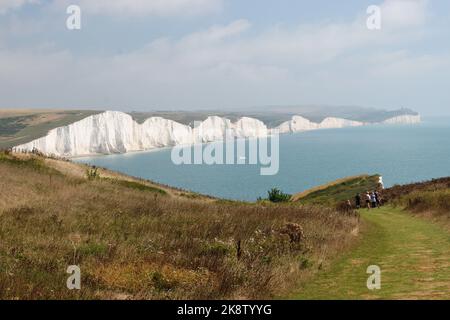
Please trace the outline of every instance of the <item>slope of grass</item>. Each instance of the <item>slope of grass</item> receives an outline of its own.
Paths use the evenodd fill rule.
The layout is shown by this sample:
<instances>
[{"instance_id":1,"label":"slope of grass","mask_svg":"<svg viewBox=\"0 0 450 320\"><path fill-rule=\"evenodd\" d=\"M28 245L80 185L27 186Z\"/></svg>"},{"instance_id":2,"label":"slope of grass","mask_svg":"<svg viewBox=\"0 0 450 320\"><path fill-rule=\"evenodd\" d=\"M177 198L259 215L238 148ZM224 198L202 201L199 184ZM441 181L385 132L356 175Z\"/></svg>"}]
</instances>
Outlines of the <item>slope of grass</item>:
<instances>
[{"instance_id":1,"label":"slope of grass","mask_svg":"<svg viewBox=\"0 0 450 320\"><path fill-rule=\"evenodd\" d=\"M343 179L337 180L326 185L320 186L293 196L291 200L305 204L317 204L334 207L338 203L348 200L353 200L357 193L364 193L367 191L378 189L379 185L379 175L362 175L360 176L350 177Z\"/></svg>"},{"instance_id":2,"label":"slope of grass","mask_svg":"<svg viewBox=\"0 0 450 320\"><path fill-rule=\"evenodd\" d=\"M396 185L383 191L383 195L386 201L395 201L405 196L413 193L418 194L443 190L450 190L450 177L444 177L442 178L434 179L427 181L403 185Z\"/></svg>"},{"instance_id":3,"label":"slope of grass","mask_svg":"<svg viewBox=\"0 0 450 320\"><path fill-rule=\"evenodd\" d=\"M443 190L431 191L425 191L420 192L416 191L401 197L393 201L394 204L406 206L409 210L417 212L421 212L432 211L438 214L446 215L450 217L450 189L441 189Z\"/></svg>"},{"instance_id":4,"label":"slope of grass","mask_svg":"<svg viewBox=\"0 0 450 320\"><path fill-rule=\"evenodd\" d=\"M18 117L0 118L0 136L10 136L15 134L27 126L23 123L27 118L28 117L24 117L16 116Z\"/></svg>"},{"instance_id":5,"label":"slope of grass","mask_svg":"<svg viewBox=\"0 0 450 320\"><path fill-rule=\"evenodd\" d=\"M442 224L446 226L450 230L450 188L444 188L431 191L419 191L415 190L410 193L405 194L398 197L390 199L390 203L395 206L407 208L409 211L415 215L423 217Z\"/></svg>"},{"instance_id":6,"label":"slope of grass","mask_svg":"<svg viewBox=\"0 0 450 320\"><path fill-rule=\"evenodd\" d=\"M155 187L132 181L121 180L117 179L105 178L101 179L106 180L124 187L142 191L145 191L157 193L164 195L168 194L167 193L166 191Z\"/></svg>"},{"instance_id":7,"label":"slope of grass","mask_svg":"<svg viewBox=\"0 0 450 320\"><path fill-rule=\"evenodd\" d=\"M75 171L76 164L30 156L24 159L11 155L2 154L0 158L0 269L0 299L158 299L269 298L290 291L298 280L305 281L323 263L348 246L354 237L350 232L357 227L357 217L344 216L330 209L293 206L246 204L200 199L189 199L171 192L164 195L155 190L104 179L89 180L76 172L85 172L85 167ZM69 265L77 265L81 268L82 291L66 289L66 270ZM67 170L53 175L55 168L71 167Z\"/></svg>"},{"instance_id":8,"label":"slope of grass","mask_svg":"<svg viewBox=\"0 0 450 320\"><path fill-rule=\"evenodd\" d=\"M25 111L17 110L16 112L12 111L0 113L1 117L0 118L0 149L5 149L28 142L46 135L49 130L59 127L67 125L80 120L94 114L101 112L101 111L80 110L66 111L60 110L51 110L35 111L31 110Z\"/></svg>"},{"instance_id":9,"label":"slope of grass","mask_svg":"<svg viewBox=\"0 0 450 320\"><path fill-rule=\"evenodd\" d=\"M362 216L368 226L363 230L362 239L356 248L343 256L326 271L322 273L302 288L293 298L300 299L450 299L450 234L439 226L411 215L401 210L390 207L368 212L362 210ZM368 276L365 271L369 265L378 265L381 269L381 290L371 291L367 289L366 283Z\"/></svg>"}]
</instances>

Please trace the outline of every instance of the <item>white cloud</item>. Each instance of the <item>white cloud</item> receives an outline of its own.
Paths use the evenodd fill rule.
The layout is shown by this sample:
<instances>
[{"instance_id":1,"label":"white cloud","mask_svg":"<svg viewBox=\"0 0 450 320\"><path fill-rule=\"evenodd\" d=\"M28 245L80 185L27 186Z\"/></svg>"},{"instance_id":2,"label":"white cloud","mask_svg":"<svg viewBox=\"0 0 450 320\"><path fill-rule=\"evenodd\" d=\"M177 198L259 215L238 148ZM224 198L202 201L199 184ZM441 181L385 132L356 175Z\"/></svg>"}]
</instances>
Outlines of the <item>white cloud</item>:
<instances>
[{"instance_id":1,"label":"white cloud","mask_svg":"<svg viewBox=\"0 0 450 320\"><path fill-rule=\"evenodd\" d=\"M39 3L39 0L1 0L0 3L0 14L4 14L8 11L10 10L17 9L27 4L34 4Z\"/></svg>"},{"instance_id":2,"label":"white cloud","mask_svg":"<svg viewBox=\"0 0 450 320\"><path fill-rule=\"evenodd\" d=\"M371 75L378 78L395 78L416 77L420 77L425 74L428 74L436 70L447 70L450 66L450 55L432 55L428 54L418 55L412 55L406 51L403 50L397 51L385 53L380 53L374 56L369 59L371 63L369 73Z\"/></svg>"},{"instance_id":3,"label":"white cloud","mask_svg":"<svg viewBox=\"0 0 450 320\"><path fill-rule=\"evenodd\" d=\"M82 9L90 13L119 16L144 16L149 15L164 16L193 15L204 14L220 10L222 6L222 0L80 0L79 3Z\"/></svg>"},{"instance_id":4,"label":"white cloud","mask_svg":"<svg viewBox=\"0 0 450 320\"><path fill-rule=\"evenodd\" d=\"M381 6L382 23L384 27L391 28L403 28L412 27L424 24L426 20L427 16L427 12L428 0L385 0Z\"/></svg>"},{"instance_id":5,"label":"white cloud","mask_svg":"<svg viewBox=\"0 0 450 320\"><path fill-rule=\"evenodd\" d=\"M219 42L223 40L240 34L249 29L251 25L250 22L244 19L241 19L224 26L218 25L211 27L207 30L193 33L189 35L182 40L182 43L189 46L200 45L215 43Z\"/></svg>"},{"instance_id":6,"label":"white cloud","mask_svg":"<svg viewBox=\"0 0 450 320\"><path fill-rule=\"evenodd\" d=\"M380 31L370 31L366 27L364 14L346 23L322 23L292 26L273 26L263 30L253 30L250 22L244 19L234 21L224 25L217 25L177 38L168 37L157 39L140 49L122 54L98 57L91 55L75 55L65 51L48 48L23 52L0 52L0 94L2 104L70 107L118 107L125 108L213 107L300 103L359 104L368 104L372 101L383 102L379 94L380 88L410 84L412 101L415 94L420 95L417 84L423 79L432 78L438 69L442 74L450 69L448 56L435 57L431 54L415 53L410 45L420 41L422 27L427 15L426 1L387 0L383 4L386 26ZM386 89L381 96L392 105L406 97L398 91Z\"/></svg>"}]
</instances>

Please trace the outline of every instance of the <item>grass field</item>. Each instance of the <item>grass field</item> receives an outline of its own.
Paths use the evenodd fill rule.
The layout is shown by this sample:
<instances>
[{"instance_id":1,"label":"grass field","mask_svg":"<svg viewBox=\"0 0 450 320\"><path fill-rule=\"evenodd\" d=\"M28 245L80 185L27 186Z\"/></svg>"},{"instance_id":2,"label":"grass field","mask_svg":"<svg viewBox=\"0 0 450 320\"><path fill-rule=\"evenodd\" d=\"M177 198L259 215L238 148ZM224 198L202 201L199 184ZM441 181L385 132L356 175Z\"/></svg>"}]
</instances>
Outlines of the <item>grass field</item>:
<instances>
[{"instance_id":1,"label":"grass field","mask_svg":"<svg viewBox=\"0 0 450 320\"><path fill-rule=\"evenodd\" d=\"M0 150L5 149L28 142L46 135L49 130L62 126L64 126L80 120L89 116L100 112L101 111L79 110L66 111L62 110L31 110L27 109L7 110L0 110Z\"/></svg>"},{"instance_id":2,"label":"grass field","mask_svg":"<svg viewBox=\"0 0 450 320\"><path fill-rule=\"evenodd\" d=\"M340 258L326 271L322 273L300 289L292 298L299 299L450 299L450 233L440 226L414 216L398 208L384 207L385 208L368 211L362 209L361 213L366 225L362 232L362 238L356 247ZM372 291L367 288L366 281L369 276L366 271L369 265L378 265L381 269L381 289Z\"/></svg>"},{"instance_id":3,"label":"grass field","mask_svg":"<svg viewBox=\"0 0 450 320\"><path fill-rule=\"evenodd\" d=\"M300 282L307 281L319 268L345 249L356 237L354 231L358 226L357 216L343 215L331 209L287 205L253 204L217 200L161 186L104 170L99 170L99 177L88 179L86 174L87 166L29 155L10 155L0 152L0 272L0 299L169 299L270 298L290 292ZM82 291L70 291L66 287L68 265L79 265L82 273Z\"/></svg>"}]
</instances>

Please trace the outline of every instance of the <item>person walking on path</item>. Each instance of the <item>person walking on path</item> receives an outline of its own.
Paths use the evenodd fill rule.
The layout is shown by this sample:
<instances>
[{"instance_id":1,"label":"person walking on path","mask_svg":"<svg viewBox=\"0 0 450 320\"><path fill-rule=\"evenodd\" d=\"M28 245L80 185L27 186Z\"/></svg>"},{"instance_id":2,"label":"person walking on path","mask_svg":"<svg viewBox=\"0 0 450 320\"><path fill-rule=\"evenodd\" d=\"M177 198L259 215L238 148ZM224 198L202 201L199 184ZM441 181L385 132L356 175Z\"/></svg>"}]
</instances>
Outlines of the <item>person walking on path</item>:
<instances>
[{"instance_id":1,"label":"person walking on path","mask_svg":"<svg viewBox=\"0 0 450 320\"><path fill-rule=\"evenodd\" d=\"M360 209L361 207L361 197L359 193L357 195L356 193L355 200L355 204L357 209Z\"/></svg>"},{"instance_id":2,"label":"person walking on path","mask_svg":"<svg viewBox=\"0 0 450 320\"><path fill-rule=\"evenodd\" d=\"M377 191L375 191L376 203L378 208L380 208L382 204L381 199L381 194Z\"/></svg>"},{"instance_id":3,"label":"person walking on path","mask_svg":"<svg viewBox=\"0 0 450 320\"><path fill-rule=\"evenodd\" d=\"M373 191L370 196L371 200L372 208L376 208L377 206L377 202L376 198L375 191Z\"/></svg>"},{"instance_id":4,"label":"person walking on path","mask_svg":"<svg viewBox=\"0 0 450 320\"><path fill-rule=\"evenodd\" d=\"M366 205L368 210L372 209L371 208L371 197L369 191L367 191L366 194Z\"/></svg>"}]
</instances>

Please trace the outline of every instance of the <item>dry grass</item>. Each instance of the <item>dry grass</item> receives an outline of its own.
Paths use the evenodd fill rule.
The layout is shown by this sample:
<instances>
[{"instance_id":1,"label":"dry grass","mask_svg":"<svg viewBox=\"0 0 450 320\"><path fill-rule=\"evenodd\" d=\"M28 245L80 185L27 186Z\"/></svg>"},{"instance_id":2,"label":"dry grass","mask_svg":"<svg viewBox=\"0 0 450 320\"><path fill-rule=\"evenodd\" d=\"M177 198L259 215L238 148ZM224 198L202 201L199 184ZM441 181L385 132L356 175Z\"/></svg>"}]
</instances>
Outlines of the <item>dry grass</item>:
<instances>
[{"instance_id":1,"label":"dry grass","mask_svg":"<svg viewBox=\"0 0 450 320\"><path fill-rule=\"evenodd\" d=\"M13 117L21 116L32 115L43 113L46 113L59 112L58 110L48 109L0 109L0 118Z\"/></svg>"},{"instance_id":2,"label":"dry grass","mask_svg":"<svg viewBox=\"0 0 450 320\"><path fill-rule=\"evenodd\" d=\"M443 178L435 179L428 181L421 182L404 185L396 185L383 191L383 195L386 201L392 201L415 192L415 193L419 194L422 192L430 192L450 189L450 177L445 177Z\"/></svg>"},{"instance_id":3,"label":"dry grass","mask_svg":"<svg viewBox=\"0 0 450 320\"><path fill-rule=\"evenodd\" d=\"M408 211L421 216L438 222L450 229L450 189L441 189L443 190L427 191L415 191L397 198L391 200L391 203L396 206L405 207Z\"/></svg>"},{"instance_id":4,"label":"dry grass","mask_svg":"<svg viewBox=\"0 0 450 320\"><path fill-rule=\"evenodd\" d=\"M248 204L182 197L174 193L162 194L151 189L131 187L110 179L89 180L84 177L62 173L43 159L35 156L20 158L0 153L0 299L170 299L269 298L288 293L300 280L304 281L332 257L350 243L354 237L351 233L357 226L357 217L343 215L331 210L290 205ZM66 288L67 267L74 264L80 266L82 273L82 291L71 291ZM303 232L300 242L291 242L291 237L283 231L288 223L300 226Z\"/></svg>"},{"instance_id":5,"label":"dry grass","mask_svg":"<svg viewBox=\"0 0 450 320\"><path fill-rule=\"evenodd\" d=\"M438 222L450 229L450 178L446 177L418 183L393 187L386 190L385 192L387 200L393 205L406 208L408 211L421 216Z\"/></svg>"}]
</instances>

